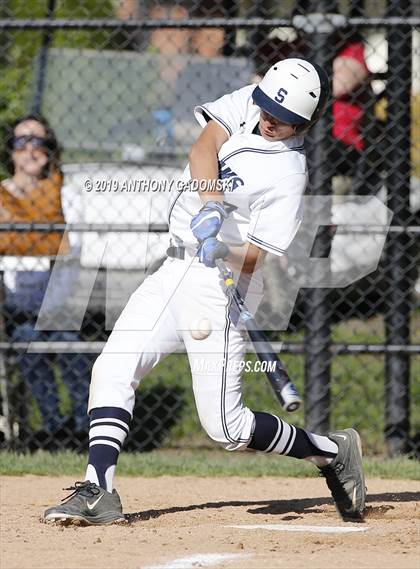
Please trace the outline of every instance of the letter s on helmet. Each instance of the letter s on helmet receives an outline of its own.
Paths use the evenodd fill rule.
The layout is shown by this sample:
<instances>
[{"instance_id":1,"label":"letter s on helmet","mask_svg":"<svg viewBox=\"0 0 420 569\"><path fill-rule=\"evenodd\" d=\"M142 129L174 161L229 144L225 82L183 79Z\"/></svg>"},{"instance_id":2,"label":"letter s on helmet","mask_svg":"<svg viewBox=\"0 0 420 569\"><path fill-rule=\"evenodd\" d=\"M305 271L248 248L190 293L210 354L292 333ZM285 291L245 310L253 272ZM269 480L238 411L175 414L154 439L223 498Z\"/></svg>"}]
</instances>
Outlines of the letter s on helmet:
<instances>
[{"instance_id":1,"label":"letter s on helmet","mask_svg":"<svg viewBox=\"0 0 420 569\"><path fill-rule=\"evenodd\" d=\"M326 72L318 65L303 59L295 58L288 58L278 62L270 68L252 93L254 103L262 109L282 122L290 124L297 125L296 133L303 133L309 130L323 114L330 94L329 81Z\"/></svg>"}]
</instances>

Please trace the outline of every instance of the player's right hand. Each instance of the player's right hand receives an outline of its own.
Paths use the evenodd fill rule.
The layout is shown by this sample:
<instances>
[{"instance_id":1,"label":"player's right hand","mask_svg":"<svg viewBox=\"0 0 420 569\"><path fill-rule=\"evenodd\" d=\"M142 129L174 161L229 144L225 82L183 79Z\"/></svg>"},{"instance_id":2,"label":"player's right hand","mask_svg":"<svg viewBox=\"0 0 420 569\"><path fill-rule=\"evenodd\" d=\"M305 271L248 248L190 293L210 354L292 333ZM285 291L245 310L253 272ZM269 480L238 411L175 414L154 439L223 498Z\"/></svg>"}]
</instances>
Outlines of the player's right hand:
<instances>
[{"instance_id":1,"label":"player's right hand","mask_svg":"<svg viewBox=\"0 0 420 569\"><path fill-rule=\"evenodd\" d=\"M211 237L206 239L202 242L198 253L200 262L208 267L213 268L217 265L215 263L216 259L226 259L229 252L229 248L222 242L213 237Z\"/></svg>"},{"instance_id":2,"label":"player's right hand","mask_svg":"<svg viewBox=\"0 0 420 569\"><path fill-rule=\"evenodd\" d=\"M229 216L222 203L218 201L208 201L201 209L198 214L193 217L190 226L195 238L200 242L212 237L215 237L218 233L224 220Z\"/></svg>"}]
</instances>

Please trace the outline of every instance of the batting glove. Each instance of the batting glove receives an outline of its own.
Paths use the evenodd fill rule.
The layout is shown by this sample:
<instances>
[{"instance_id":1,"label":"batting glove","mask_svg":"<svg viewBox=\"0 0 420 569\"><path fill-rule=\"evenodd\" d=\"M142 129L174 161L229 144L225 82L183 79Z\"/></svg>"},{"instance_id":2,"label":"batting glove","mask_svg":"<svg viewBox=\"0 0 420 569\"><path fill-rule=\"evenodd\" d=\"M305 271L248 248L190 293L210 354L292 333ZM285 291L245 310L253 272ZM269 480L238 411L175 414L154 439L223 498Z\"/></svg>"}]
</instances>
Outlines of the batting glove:
<instances>
[{"instance_id":1,"label":"batting glove","mask_svg":"<svg viewBox=\"0 0 420 569\"><path fill-rule=\"evenodd\" d=\"M201 209L198 214L193 217L190 226L195 238L200 242L201 242L209 238L215 237L218 233L224 220L229 216L222 203L217 201L208 201Z\"/></svg>"},{"instance_id":2,"label":"batting glove","mask_svg":"<svg viewBox=\"0 0 420 569\"><path fill-rule=\"evenodd\" d=\"M208 267L213 268L217 265L215 263L216 259L226 259L229 252L228 247L222 242L213 237L211 237L204 240L201 244L199 252L199 259L201 263Z\"/></svg>"}]
</instances>

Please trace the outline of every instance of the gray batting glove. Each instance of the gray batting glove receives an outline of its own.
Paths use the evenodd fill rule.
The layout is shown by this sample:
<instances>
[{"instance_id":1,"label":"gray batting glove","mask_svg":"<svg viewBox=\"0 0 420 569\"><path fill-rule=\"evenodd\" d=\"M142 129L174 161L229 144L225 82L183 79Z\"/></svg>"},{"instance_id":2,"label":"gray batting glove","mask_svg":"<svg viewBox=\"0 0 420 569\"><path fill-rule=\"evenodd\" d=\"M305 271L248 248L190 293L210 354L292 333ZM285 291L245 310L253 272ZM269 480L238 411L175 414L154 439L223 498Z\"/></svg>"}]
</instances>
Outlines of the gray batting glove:
<instances>
[{"instance_id":1,"label":"gray batting glove","mask_svg":"<svg viewBox=\"0 0 420 569\"><path fill-rule=\"evenodd\" d=\"M193 233L196 239L201 242L209 238L214 237L219 233L222 223L229 216L222 203L217 201L208 201L201 209L199 213L193 217L190 226Z\"/></svg>"},{"instance_id":2,"label":"gray batting glove","mask_svg":"<svg viewBox=\"0 0 420 569\"><path fill-rule=\"evenodd\" d=\"M199 251L199 259L201 263L208 267L212 268L216 267L215 259L226 259L229 252L229 248L222 242L213 237L211 237L204 240L201 244Z\"/></svg>"}]
</instances>

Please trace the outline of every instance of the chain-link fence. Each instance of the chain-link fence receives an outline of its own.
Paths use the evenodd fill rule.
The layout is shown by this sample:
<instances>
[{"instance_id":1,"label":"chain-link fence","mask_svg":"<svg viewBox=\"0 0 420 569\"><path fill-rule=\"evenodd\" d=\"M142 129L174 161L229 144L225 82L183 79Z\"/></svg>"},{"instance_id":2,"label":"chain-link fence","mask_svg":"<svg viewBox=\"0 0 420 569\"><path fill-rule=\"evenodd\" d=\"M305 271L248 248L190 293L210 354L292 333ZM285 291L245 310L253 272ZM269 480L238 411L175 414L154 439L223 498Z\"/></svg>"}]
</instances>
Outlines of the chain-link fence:
<instances>
[{"instance_id":1,"label":"chain-link fence","mask_svg":"<svg viewBox=\"0 0 420 569\"><path fill-rule=\"evenodd\" d=\"M353 425L360 430L371 453L420 453L420 336L419 317L420 99L420 14L416 3L389 1L243 2L225 0L178 2L127 0L74 2L67 0L0 1L0 125L3 147L0 217L0 335L1 433L5 447L22 449L85 448L87 436L87 402L91 367L131 292L162 263L169 242L166 212L170 195L161 186L179 178L187 161L188 151L200 130L192 111L195 106L258 80L273 63L290 55L309 58L326 68L332 78L333 97L326 114L306 138L310 177L307 220L285 257L268 256L265 265L265 295L257 316L305 397L305 412L297 412L294 422L324 434L329 428ZM140 388L128 449L147 450L177 441L201 441L193 407L187 358L176 353L155 369ZM61 174L48 172L47 184L24 189L12 160L18 139L27 136L13 122L29 113L42 114L52 127L48 150L57 157L61 146ZM246 403L275 410L276 405L259 374L244 375Z\"/></svg>"}]
</instances>

